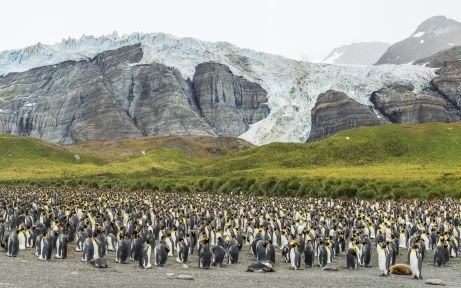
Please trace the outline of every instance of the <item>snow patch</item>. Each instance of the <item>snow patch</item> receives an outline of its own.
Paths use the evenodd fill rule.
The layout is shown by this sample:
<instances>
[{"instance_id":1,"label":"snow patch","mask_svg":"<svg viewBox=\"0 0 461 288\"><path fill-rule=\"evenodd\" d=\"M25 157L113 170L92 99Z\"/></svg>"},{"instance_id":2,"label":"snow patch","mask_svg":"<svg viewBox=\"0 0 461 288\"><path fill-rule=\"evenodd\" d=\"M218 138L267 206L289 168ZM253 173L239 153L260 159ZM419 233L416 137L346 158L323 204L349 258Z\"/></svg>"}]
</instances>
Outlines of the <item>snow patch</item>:
<instances>
[{"instance_id":1,"label":"snow patch","mask_svg":"<svg viewBox=\"0 0 461 288\"><path fill-rule=\"evenodd\" d=\"M424 40L422 38L419 43L422 44L424 43Z\"/></svg>"},{"instance_id":2,"label":"snow patch","mask_svg":"<svg viewBox=\"0 0 461 288\"><path fill-rule=\"evenodd\" d=\"M426 33L423 31L419 31L421 32L417 32L412 35L412 37L417 38L421 37Z\"/></svg>"},{"instance_id":3,"label":"snow patch","mask_svg":"<svg viewBox=\"0 0 461 288\"><path fill-rule=\"evenodd\" d=\"M330 64L334 64L338 58L340 58L344 53L344 51L341 52L333 51L327 58L322 61L323 63Z\"/></svg>"}]
</instances>

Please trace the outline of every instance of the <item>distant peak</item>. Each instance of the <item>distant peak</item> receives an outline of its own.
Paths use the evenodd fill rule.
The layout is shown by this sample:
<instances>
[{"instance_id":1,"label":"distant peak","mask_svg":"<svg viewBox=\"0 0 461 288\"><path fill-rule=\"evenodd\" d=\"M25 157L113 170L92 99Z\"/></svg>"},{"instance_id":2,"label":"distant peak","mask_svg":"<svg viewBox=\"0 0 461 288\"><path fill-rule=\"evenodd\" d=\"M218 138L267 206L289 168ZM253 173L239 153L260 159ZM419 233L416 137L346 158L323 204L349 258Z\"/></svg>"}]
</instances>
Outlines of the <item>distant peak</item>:
<instances>
[{"instance_id":1,"label":"distant peak","mask_svg":"<svg viewBox=\"0 0 461 288\"><path fill-rule=\"evenodd\" d=\"M426 20L420 24L415 32L415 33L420 32L424 32L429 33L434 31L438 29L455 26L461 26L461 23L456 21L457 20L450 19L444 16L435 16Z\"/></svg>"}]
</instances>

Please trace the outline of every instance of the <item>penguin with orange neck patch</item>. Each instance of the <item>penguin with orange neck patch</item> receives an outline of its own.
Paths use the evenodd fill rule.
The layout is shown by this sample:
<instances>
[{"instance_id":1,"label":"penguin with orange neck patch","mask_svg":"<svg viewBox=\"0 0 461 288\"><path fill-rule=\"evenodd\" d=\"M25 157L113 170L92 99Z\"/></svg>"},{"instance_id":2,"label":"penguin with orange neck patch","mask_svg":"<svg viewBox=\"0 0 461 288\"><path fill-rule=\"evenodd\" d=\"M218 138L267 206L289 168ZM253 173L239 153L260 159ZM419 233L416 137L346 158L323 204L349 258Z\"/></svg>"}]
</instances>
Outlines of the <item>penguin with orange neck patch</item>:
<instances>
[{"instance_id":1,"label":"penguin with orange neck patch","mask_svg":"<svg viewBox=\"0 0 461 288\"><path fill-rule=\"evenodd\" d=\"M422 267L422 257L418 246L415 242L411 248L411 249L409 257L410 266L412 271L413 278L416 279L422 279L421 271Z\"/></svg>"},{"instance_id":2,"label":"penguin with orange neck patch","mask_svg":"<svg viewBox=\"0 0 461 288\"><path fill-rule=\"evenodd\" d=\"M347 255L346 256L347 268L350 269L358 269L358 265L357 248L358 250L357 246L355 246L353 247L348 249Z\"/></svg>"}]
</instances>

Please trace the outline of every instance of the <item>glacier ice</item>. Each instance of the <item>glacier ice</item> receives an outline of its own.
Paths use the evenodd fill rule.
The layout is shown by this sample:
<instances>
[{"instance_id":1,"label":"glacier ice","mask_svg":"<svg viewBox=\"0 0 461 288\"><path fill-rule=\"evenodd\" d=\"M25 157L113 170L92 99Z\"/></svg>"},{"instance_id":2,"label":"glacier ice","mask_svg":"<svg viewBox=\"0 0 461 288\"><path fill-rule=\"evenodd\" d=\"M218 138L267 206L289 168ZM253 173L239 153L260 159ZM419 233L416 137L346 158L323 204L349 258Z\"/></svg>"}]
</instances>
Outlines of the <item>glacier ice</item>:
<instances>
[{"instance_id":1,"label":"glacier ice","mask_svg":"<svg viewBox=\"0 0 461 288\"><path fill-rule=\"evenodd\" d=\"M249 130L240 137L256 144L263 144L277 141L286 142L298 142L306 140L310 131L311 121L311 111L319 94L331 89L343 92L362 104L371 105L369 98L371 93L389 84L414 85L415 92L425 88L435 76L435 70L427 67L408 65L351 66L309 63L288 59L281 56L240 48L225 42L208 42L190 38L179 38L165 33L134 33L121 36L114 34L97 37L84 35L79 39L69 38L52 45L39 44L22 49L0 52L0 74L24 71L34 67L54 64L67 60L78 60L91 58L104 51L138 43L143 46L144 56L139 64L156 62L175 67L180 70L184 77L192 78L198 63L213 61L227 65L234 74L258 83L268 92L268 104L271 110L268 117L250 126Z\"/></svg>"}]
</instances>

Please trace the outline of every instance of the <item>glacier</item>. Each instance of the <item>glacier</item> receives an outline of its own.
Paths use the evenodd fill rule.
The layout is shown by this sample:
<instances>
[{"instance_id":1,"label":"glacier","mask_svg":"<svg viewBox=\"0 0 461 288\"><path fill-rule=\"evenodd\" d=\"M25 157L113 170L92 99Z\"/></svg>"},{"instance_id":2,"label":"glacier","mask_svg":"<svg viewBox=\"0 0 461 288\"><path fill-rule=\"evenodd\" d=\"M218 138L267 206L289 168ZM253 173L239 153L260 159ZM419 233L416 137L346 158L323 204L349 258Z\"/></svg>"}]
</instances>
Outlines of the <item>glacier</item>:
<instances>
[{"instance_id":1,"label":"glacier","mask_svg":"<svg viewBox=\"0 0 461 288\"><path fill-rule=\"evenodd\" d=\"M181 38L163 33L133 33L120 36L116 33L97 37L85 35L78 39L69 38L55 44L49 45L40 43L26 48L0 52L0 75L12 72L20 72L36 67L55 64L63 61L89 59L101 52L119 48L123 46L141 43L144 53L142 60L136 64L146 64L155 62L178 68L185 78L192 78L198 64L211 61L227 65L234 74L258 83L268 92L268 105L271 110L267 118L251 125L248 131L239 137L258 145L274 142L303 142L308 138L311 126L311 111L319 94L331 89L346 93L350 97L363 104L371 106L370 97L371 93L391 84L412 85L417 92L426 87L435 76L435 69L421 66L411 65L349 66L302 62L271 54L238 47L226 42L209 42L187 37Z\"/></svg>"}]
</instances>

